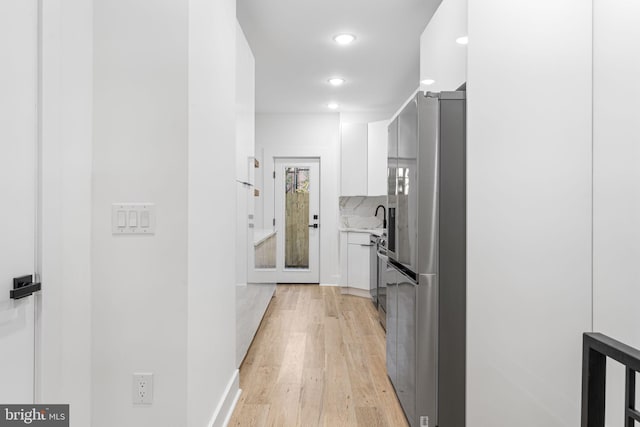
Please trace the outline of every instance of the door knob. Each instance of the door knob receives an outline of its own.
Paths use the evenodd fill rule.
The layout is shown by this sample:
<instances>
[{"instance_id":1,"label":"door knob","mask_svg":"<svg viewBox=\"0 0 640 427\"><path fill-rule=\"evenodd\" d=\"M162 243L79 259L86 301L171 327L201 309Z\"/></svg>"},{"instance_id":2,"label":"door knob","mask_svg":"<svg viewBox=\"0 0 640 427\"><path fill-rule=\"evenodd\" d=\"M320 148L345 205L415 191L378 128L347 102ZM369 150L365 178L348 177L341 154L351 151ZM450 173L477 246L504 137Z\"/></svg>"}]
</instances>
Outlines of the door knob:
<instances>
[{"instance_id":1,"label":"door knob","mask_svg":"<svg viewBox=\"0 0 640 427\"><path fill-rule=\"evenodd\" d=\"M13 279L13 288L10 292L10 299L20 299L32 295L33 293L41 290L41 283L33 283L33 278L31 275L27 275Z\"/></svg>"}]
</instances>

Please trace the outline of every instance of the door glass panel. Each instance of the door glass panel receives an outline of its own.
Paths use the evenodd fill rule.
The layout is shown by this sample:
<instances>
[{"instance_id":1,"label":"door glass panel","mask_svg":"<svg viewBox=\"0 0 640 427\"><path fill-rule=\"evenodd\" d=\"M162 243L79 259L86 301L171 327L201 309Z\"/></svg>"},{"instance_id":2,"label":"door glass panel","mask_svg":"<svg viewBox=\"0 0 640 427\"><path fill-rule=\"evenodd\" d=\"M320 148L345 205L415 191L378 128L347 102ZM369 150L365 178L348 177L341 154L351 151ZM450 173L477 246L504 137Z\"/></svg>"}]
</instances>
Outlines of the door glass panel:
<instances>
[{"instance_id":1,"label":"door glass panel","mask_svg":"<svg viewBox=\"0 0 640 427\"><path fill-rule=\"evenodd\" d=\"M256 269L271 269L276 268L276 234L270 234L269 236L254 243L255 258L254 259Z\"/></svg>"},{"instance_id":2,"label":"door glass panel","mask_svg":"<svg viewBox=\"0 0 640 427\"><path fill-rule=\"evenodd\" d=\"M299 167L285 167L285 178L284 182L285 200L285 268L292 269L309 269L309 204L310 172L309 168Z\"/></svg>"}]
</instances>

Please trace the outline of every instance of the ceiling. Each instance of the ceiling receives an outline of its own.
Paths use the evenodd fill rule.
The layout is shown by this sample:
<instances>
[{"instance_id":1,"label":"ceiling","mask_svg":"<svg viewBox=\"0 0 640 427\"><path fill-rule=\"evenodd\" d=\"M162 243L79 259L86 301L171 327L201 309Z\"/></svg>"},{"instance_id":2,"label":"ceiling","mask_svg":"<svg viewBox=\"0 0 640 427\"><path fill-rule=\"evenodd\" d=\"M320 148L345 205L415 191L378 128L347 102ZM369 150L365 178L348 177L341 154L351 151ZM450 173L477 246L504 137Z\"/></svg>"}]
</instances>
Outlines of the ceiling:
<instances>
[{"instance_id":1,"label":"ceiling","mask_svg":"<svg viewBox=\"0 0 640 427\"><path fill-rule=\"evenodd\" d=\"M333 111L326 106L331 101L339 104L337 111L345 113L380 114L392 115L419 86L419 42L420 36L441 0L237 0L237 16L254 54L256 62L256 111L264 113L324 113ZM357 38L351 45L340 46L331 39L338 33L353 33ZM341 87L333 87L326 81L335 75L347 80Z\"/></svg>"}]
</instances>

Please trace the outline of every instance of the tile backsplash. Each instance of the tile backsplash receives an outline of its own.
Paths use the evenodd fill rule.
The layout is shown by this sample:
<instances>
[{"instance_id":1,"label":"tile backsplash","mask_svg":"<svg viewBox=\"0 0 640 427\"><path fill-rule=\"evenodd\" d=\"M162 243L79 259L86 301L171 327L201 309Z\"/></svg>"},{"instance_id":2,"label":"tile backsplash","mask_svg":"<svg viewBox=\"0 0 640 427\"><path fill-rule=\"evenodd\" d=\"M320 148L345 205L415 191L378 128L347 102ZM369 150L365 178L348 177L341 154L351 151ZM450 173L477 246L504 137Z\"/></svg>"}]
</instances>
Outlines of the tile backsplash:
<instances>
[{"instance_id":1,"label":"tile backsplash","mask_svg":"<svg viewBox=\"0 0 640 427\"><path fill-rule=\"evenodd\" d=\"M387 196L342 196L339 198L340 220L340 228L374 229L383 227L383 210L379 209L378 216L374 216L377 205L382 205L386 207Z\"/></svg>"}]
</instances>

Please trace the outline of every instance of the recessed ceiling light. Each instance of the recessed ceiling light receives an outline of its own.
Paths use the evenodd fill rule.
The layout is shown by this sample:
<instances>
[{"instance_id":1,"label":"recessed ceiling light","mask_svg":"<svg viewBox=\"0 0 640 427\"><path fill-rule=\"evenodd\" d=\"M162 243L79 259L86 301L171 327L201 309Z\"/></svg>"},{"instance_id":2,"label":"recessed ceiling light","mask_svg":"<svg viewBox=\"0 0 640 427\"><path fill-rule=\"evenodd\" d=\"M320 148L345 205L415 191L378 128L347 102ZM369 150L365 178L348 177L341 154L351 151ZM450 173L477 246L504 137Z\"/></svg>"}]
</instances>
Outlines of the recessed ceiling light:
<instances>
[{"instance_id":1,"label":"recessed ceiling light","mask_svg":"<svg viewBox=\"0 0 640 427\"><path fill-rule=\"evenodd\" d=\"M422 84L427 85L431 85L436 82L434 81L436 80L431 79L425 79L421 81Z\"/></svg>"},{"instance_id":2,"label":"recessed ceiling light","mask_svg":"<svg viewBox=\"0 0 640 427\"><path fill-rule=\"evenodd\" d=\"M463 45L467 45L468 43L468 36L464 36L456 39L456 43Z\"/></svg>"},{"instance_id":3,"label":"recessed ceiling light","mask_svg":"<svg viewBox=\"0 0 640 427\"><path fill-rule=\"evenodd\" d=\"M335 86L339 86L345 83L345 79L337 77L333 77L335 78L331 78L327 81L332 85Z\"/></svg>"},{"instance_id":4,"label":"recessed ceiling light","mask_svg":"<svg viewBox=\"0 0 640 427\"><path fill-rule=\"evenodd\" d=\"M333 40L339 44L344 45L346 45L351 43L357 38L353 35L344 33L346 34L339 34L333 37Z\"/></svg>"},{"instance_id":5,"label":"recessed ceiling light","mask_svg":"<svg viewBox=\"0 0 640 427\"><path fill-rule=\"evenodd\" d=\"M333 102L332 102L327 105L327 107L330 109L334 109L334 110L338 108L340 106L337 103Z\"/></svg>"}]
</instances>

